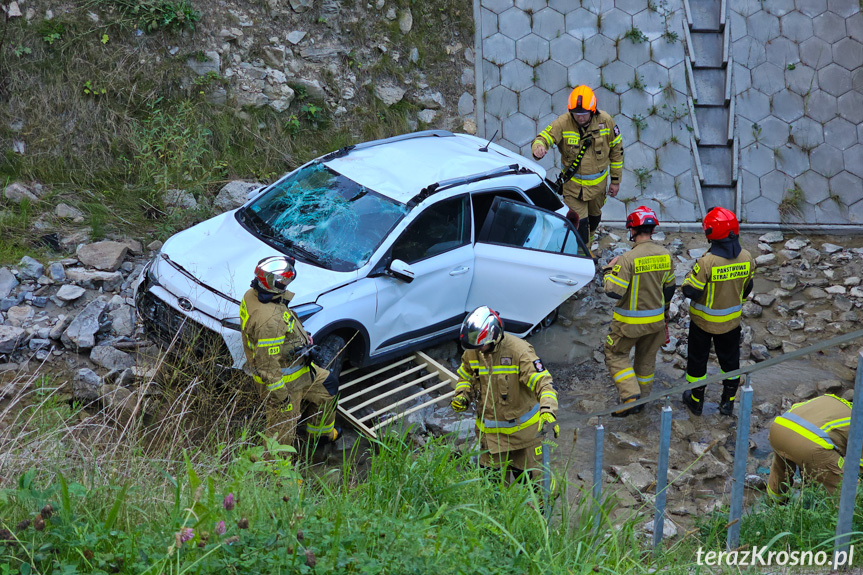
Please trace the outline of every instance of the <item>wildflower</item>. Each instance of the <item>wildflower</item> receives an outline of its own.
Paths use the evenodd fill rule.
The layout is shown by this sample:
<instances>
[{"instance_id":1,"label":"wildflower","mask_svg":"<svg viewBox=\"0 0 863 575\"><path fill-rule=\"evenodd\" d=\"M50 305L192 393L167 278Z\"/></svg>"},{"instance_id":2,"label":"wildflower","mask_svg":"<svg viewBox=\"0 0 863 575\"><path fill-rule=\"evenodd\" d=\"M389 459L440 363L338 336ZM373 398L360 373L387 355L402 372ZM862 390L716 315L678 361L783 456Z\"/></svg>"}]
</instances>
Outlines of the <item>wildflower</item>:
<instances>
[{"instance_id":1,"label":"wildflower","mask_svg":"<svg viewBox=\"0 0 863 575\"><path fill-rule=\"evenodd\" d=\"M236 543L240 541L240 538L237 536L233 536L226 539L225 538L224 544L226 545L230 545Z\"/></svg>"},{"instance_id":2,"label":"wildflower","mask_svg":"<svg viewBox=\"0 0 863 575\"><path fill-rule=\"evenodd\" d=\"M16 527L16 531L23 531L27 529L30 526L31 522L29 519L25 519L18 523Z\"/></svg>"},{"instance_id":3,"label":"wildflower","mask_svg":"<svg viewBox=\"0 0 863 575\"><path fill-rule=\"evenodd\" d=\"M186 528L181 529L180 534L180 541L184 543L190 541L194 536L194 530L191 528L186 527Z\"/></svg>"},{"instance_id":4,"label":"wildflower","mask_svg":"<svg viewBox=\"0 0 863 575\"><path fill-rule=\"evenodd\" d=\"M36 531L43 531L45 527L45 522L42 517L41 515L37 514L34 519L33 522L33 526Z\"/></svg>"},{"instance_id":5,"label":"wildflower","mask_svg":"<svg viewBox=\"0 0 863 575\"><path fill-rule=\"evenodd\" d=\"M15 544L16 540L15 536L7 529L3 528L5 529L0 529L0 542L4 542L8 545Z\"/></svg>"},{"instance_id":6,"label":"wildflower","mask_svg":"<svg viewBox=\"0 0 863 575\"><path fill-rule=\"evenodd\" d=\"M228 511L233 510L235 506L234 497L232 493L225 496L223 503L223 507Z\"/></svg>"},{"instance_id":7,"label":"wildflower","mask_svg":"<svg viewBox=\"0 0 863 575\"><path fill-rule=\"evenodd\" d=\"M239 529L248 529L249 525L249 523L248 519L244 517L239 520L237 524Z\"/></svg>"},{"instance_id":8,"label":"wildflower","mask_svg":"<svg viewBox=\"0 0 863 575\"><path fill-rule=\"evenodd\" d=\"M296 537L299 542L302 542L304 539L304 534L302 530L298 530L297 533Z\"/></svg>"},{"instance_id":9,"label":"wildflower","mask_svg":"<svg viewBox=\"0 0 863 575\"><path fill-rule=\"evenodd\" d=\"M50 504L46 504L42 509L41 511L41 515L44 519L48 519L52 516L54 511L52 506Z\"/></svg>"},{"instance_id":10,"label":"wildflower","mask_svg":"<svg viewBox=\"0 0 863 575\"><path fill-rule=\"evenodd\" d=\"M316 563L316 559L314 554L312 550L310 549L306 549L305 552L306 561L306 565L310 567L314 567Z\"/></svg>"},{"instance_id":11,"label":"wildflower","mask_svg":"<svg viewBox=\"0 0 863 575\"><path fill-rule=\"evenodd\" d=\"M220 536L225 534L226 532L226 526L224 521L219 521L216 525L214 530L216 534L220 535Z\"/></svg>"}]
</instances>

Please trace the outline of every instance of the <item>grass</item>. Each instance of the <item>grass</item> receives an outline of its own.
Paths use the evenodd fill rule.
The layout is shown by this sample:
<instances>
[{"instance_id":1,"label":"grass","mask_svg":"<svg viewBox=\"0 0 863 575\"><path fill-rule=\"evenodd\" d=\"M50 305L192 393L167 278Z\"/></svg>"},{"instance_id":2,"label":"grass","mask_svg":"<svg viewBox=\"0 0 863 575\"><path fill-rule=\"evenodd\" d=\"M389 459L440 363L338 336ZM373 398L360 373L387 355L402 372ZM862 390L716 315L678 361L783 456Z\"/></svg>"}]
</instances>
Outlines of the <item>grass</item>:
<instances>
[{"instance_id":1,"label":"grass","mask_svg":"<svg viewBox=\"0 0 863 575\"><path fill-rule=\"evenodd\" d=\"M801 219L803 215L802 207L806 200L804 191L795 183L794 187L787 190L778 206L781 221L786 222L793 218Z\"/></svg>"}]
</instances>

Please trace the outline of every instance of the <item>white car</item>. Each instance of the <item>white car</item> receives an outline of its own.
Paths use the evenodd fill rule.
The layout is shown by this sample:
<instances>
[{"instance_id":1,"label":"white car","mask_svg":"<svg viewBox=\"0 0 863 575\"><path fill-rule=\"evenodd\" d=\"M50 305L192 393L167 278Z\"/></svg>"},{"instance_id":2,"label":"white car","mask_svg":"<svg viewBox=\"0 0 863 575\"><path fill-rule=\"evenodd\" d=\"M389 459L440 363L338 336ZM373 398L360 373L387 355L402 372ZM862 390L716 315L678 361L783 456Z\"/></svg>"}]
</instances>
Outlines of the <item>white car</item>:
<instances>
[{"instance_id":1,"label":"white car","mask_svg":"<svg viewBox=\"0 0 863 575\"><path fill-rule=\"evenodd\" d=\"M343 148L304 165L270 185L250 193L246 204L172 236L149 264L136 287L136 305L148 331L167 343L193 332L211 339L238 369L244 362L238 315L239 301L250 285L257 262L268 255L288 254L296 258L297 279L289 287L296 295L290 304L319 345L333 353L348 342L346 358L359 367L379 363L456 337L466 313L484 304L500 312L507 331L523 337L542 321L551 321L559 305L594 278L594 263L573 226L563 215L567 212L537 163L473 136L442 131L425 131Z\"/></svg>"}]
</instances>

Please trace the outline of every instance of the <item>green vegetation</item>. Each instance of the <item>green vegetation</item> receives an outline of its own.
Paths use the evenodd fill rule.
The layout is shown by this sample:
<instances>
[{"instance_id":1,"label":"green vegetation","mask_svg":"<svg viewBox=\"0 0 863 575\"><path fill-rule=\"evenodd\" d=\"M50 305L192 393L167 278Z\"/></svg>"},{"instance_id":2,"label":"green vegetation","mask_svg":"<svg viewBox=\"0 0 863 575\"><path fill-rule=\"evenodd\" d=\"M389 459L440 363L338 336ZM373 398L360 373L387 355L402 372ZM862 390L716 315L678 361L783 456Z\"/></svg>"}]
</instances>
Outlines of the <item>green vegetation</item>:
<instances>
[{"instance_id":1,"label":"green vegetation","mask_svg":"<svg viewBox=\"0 0 863 575\"><path fill-rule=\"evenodd\" d=\"M633 43L642 43L648 40L647 36L635 25L624 34L624 38L628 39Z\"/></svg>"},{"instance_id":2,"label":"green vegetation","mask_svg":"<svg viewBox=\"0 0 863 575\"><path fill-rule=\"evenodd\" d=\"M633 171L636 177L636 185L643 193L649 184L652 178L652 174L649 168L641 167L639 168L635 168Z\"/></svg>"},{"instance_id":3,"label":"green vegetation","mask_svg":"<svg viewBox=\"0 0 863 575\"><path fill-rule=\"evenodd\" d=\"M806 201L804 191L795 183L794 187L787 190L778 206L781 222L787 222L793 218L801 219L803 215L802 207Z\"/></svg>"}]
</instances>

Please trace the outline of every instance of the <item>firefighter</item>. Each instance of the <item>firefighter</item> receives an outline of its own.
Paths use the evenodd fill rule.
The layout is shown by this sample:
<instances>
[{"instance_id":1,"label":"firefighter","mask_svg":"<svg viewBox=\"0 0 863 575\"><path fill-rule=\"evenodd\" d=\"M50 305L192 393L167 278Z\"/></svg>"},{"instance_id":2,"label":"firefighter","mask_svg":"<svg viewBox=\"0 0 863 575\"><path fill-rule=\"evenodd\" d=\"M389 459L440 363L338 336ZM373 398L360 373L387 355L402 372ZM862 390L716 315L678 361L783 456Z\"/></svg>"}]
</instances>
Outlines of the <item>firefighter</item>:
<instances>
[{"instance_id":1,"label":"firefighter","mask_svg":"<svg viewBox=\"0 0 863 575\"><path fill-rule=\"evenodd\" d=\"M268 433L275 433L280 443L290 445L295 438L296 428L302 412L301 401L307 401L316 411L307 419L306 430L310 438L334 442L339 433L335 426L335 410L338 381L330 372L316 365L311 358L315 353L312 341L294 312L287 306L295 295L286 288L296 277L293 257L273 256L261 260L256 267L251 287L244 295L240 307L242 336L247 364L261 396L265 402Z\"/></svg>"},{"instance_id":2,"label":"firefighter","mask_svg":"<svg viewBox=\"0 0 863 575\"><path fill-rule=\"evenodd\" d=\"M577 223L579 232L585 243L589 248L601 220L601 211L606 199L606 189L609 196L614 197L618 194L623 168L623 141L619 128L609 114L597 108L597 99L589 87L582 85L572 90L568 102L568 112L559 116L536 137L532 144L531 151L536 160L543 158L551 146L557 145L562 156L562 171L565 172L581 157L576 174L564 183L562 191L564 201L569 208L568 218Z\"/></svg>"},{"instance_id":3,"label":"firefighter","mask_svg":"<svg viewBox=\"0 0 863 575\"><path fill-rule=\"evenodd\" d=\"M741 247L739 240L739 223L734 213L722 207L714 207L707 212L702 225L710 246L708 251L698 259L684 281L682 287L683 295L691 300L686 380L693 383L706 379L708 359L712 341L722 372L727 373L739 369L741 328L740 323L742 304L752 289L755 262L750 253ZM731 416L740 376L724 379L719 413ZM683 393L683 402L693 414L701 416L704 402L705 385Z\"/></svg>"},{"instance_id":4,"label":"firefighter","mask_svg":"<svg viewBox=\"0 0 863 575\"><path fill-rule=\"evenodd\" d=\"M626 227L629 231L629 240L635 243L631 250L613 259L605 266L603 284L605 293L618 301L613 313L613 318L605 344L605 361L610 374L618 390L621 404L631 403L650 391L654 376L657 351L665 341L665 315L676 287L673 261L669 251L652 240L653 229L660 224L654 211L641 205L627 216ZM624 417L641 412L643 405L614 412L614 417ZM634 363L629 363L630 350L635 347Z\"/></svg>"},{"instance_id":5,"label":"firefighter","mask_svg":"<svg viewBox=\"0 0 863 575\"><path fill-rule=\"evenodd\" d=\"M793 483L794 472L799 467L804 479L821 483L831 494L840 485L848 440L852 403L834 395L828 394L794 405L785 413L775 418L769 430L769 441L774 453L767 487L768 495L775 501L782 503L787 502L789 488Z\"/></svg>"},{"instance_id":6,"label":"firefighter","mask_svg":"<svg viewBox=\"0 0 863 575\"><path fill-rule=\"evenodd\" d=\"M459 339L464 351L461 365L457 371L459 378L451 404L454 411L463 413L472 401L476 407L476 426L483 452L479 462L482 467L499 467L506 464L516 480L528 469L536 479L541 475L542 451L542 429L547 425L553 432L556 439L559 435L559 426L556 420L558 401L550 375L530 344L514 336L504 333L503 323L498 314L486 306L481 306L468 315L461 328Z\"/></svg>"}]
</instances>

